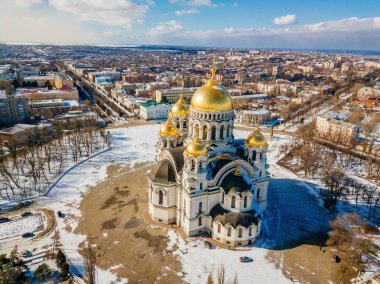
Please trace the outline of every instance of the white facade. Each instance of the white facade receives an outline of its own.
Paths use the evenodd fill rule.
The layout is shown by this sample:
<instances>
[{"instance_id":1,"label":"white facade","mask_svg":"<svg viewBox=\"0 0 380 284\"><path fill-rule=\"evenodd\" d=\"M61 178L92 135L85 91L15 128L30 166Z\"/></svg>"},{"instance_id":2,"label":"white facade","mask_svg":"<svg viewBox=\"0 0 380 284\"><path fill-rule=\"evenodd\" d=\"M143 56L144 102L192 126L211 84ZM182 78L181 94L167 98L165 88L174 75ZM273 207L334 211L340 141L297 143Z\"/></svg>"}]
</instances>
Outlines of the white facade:
<instances>
[{"instance_id":1,"label":"white facade","mask_svg":"<svg viewBox=\"0 0 380 284\"><path fill-rule=\"evenodd\" d=\"M188 237L200 234L207 234L219 242L234 246L251 244L259 237L263 215L266 205L268 185L270 177L267 171L268 167L266 160L267 143L264 135L257 131L249 136L246 140L235 140L233 135L234 119L234 110L231 103L231 107L227 109L203 110L192 105L186 115L170 115L168 122L160 129L160 139L157 145L157 163L148 174L149 184L149 214L154 221L178 225ZM172 112L179 111L174 106ZM228 95L232 101L227 91L221 91ZM224 87L217 85L218 90ZM210 84L217 84L213 80Z\"/></svg>"},{"instance_id":2,"label":"white facade","mask_svg":"<svg viewBox=\"0 0 380 284\"><path fill-rule=\"evenodd\" d=\"M141 104L140 107L140 116L144 119L146 120L163 119L168 117L168 114L171 108L171 104L158 103L146 102L148 103Z\"/></svg>"}]
</instances>

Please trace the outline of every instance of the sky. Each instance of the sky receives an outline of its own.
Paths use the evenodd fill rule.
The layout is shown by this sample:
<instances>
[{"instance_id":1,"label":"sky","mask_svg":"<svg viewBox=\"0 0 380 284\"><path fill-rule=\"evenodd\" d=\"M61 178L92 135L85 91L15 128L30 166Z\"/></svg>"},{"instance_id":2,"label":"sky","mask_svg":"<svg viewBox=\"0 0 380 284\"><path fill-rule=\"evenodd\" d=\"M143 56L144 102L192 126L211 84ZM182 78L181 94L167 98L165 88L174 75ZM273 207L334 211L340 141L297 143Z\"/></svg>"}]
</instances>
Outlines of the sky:
<instances>
[{"instance_id":1,"label":"sky","mask_svg":"<svg viewBox=\"0 0 380 284\"><path fill-rule=\"evenodd\" d=\"M151 44L220 47L263 48L351 49L380 50L380 0L239 0L63 0L1 0L0 25L0 42L15 43L95 44Z\"/></svg>"}]
</instances>

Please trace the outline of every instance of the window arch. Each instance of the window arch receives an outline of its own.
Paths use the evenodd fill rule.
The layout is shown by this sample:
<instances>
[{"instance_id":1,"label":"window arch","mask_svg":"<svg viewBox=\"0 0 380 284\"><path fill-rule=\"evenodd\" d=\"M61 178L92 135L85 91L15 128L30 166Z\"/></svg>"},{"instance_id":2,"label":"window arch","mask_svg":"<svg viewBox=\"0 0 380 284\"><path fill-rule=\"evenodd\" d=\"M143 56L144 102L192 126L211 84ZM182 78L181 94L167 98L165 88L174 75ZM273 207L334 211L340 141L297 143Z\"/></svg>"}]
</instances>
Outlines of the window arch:
<instances>
[{"instance_id":1,"label":"window arch","mask_svg":"<svg viewBox=\"0 0 380 284\"><path fill-rule=\"evenodd\" d=\"M192 158L191 163L191 170L195 170L195 162Z\"/></svg>"},{"instance_id":2,"label":"window arch","mask_svg":"<svg viewBox=\"0 0 380 284\"><path fill-rule=\"evenodd\" d=\"M244 208L247 208L248 200L248 196L245 196L244 199Z\"/></svg>"},{"instance_id":3,"label":"window arch","mask_svg":"<svg viewBox=\"0 0 380 284\"><path fill-rule=\"evenodd\" d=\"M221 224L218 223L217 228L217 232L220 233L221 231Z\"/></svg>"},{"instance_id":4,"label":"window arch","mask_svg":"<svg viewBox=\"0 0 380 284\"><path fill-rule=\"evenodd\" d=\"M257 193L257 199L261 198L260 197L260 188L258 188Z\"/></svg>"},{"instance_id":5,"label":"window arch","mask_svg":"<svg viewBox=\"0 0 380 284\"><path fill-rule=\"evenodd\" d=\"M198 221L198 225L201 226L202 226L202 217L199 217Z\"/></svg>"},{"instance_id":6,"label":"window arch","mask_svg":"<svg viewBox=\"0 0 380 284\"><path fill-rule=\"evenodd\" d=\"M220 139L223 139L224 137L224 126L222 125L220 129Z\"/></svg>"},{"instance_id":7,"label":"window arch","mask_svg":"<svg viewBox=\"0 0 380 284\"><path fill-rule=\"evenodd\" d=\"M257 154L256 150L253 150L252 153L252 160L255 161L256 160L256 156Z\"/></svg>"},{"instance_id":8,"label":"window arch","mask_svg":"<svg viewBox=\"0 0 380 284\"><path fill-rule=\"evenodd\" d=\"M241 238L242 238L243 229L241 228L239 228L238 233L238 237Z\"/></svg>"},{"instance_id":9,"label":"window arch","mask_svg":"<svg viewBox=\"0 0 380 284\"><path fill-rule=\"evenodd\" d=\"M183 127L186 128L187 126L187 119L184 119L183 122Z\"/></svg>"},{"instance_id":10,"label":"window arch","mask_svg":"<svg viewBox=\"0 0 380 284\"><path fill-rule=\"evenodd\" d=\"M195 137L198 138L199 138L199 126L197 123L195 126Z\"/></svg>"},{"instance_id":11,"label":"window arch","mask_svg":"<svg viewBox=\"0 0 380 284\"><path fill-rule=\"evenodd\" d=\"M198 212L201 213L202 213L202 204L203 206L202 202L199 202L199 208Z\"/></svg>"},{"instance_id":12,"label":"window arch","mask_svg":"<svg viewBox=\"0 0 380 284\"><path fill-rule=\"evenodd\" d=\"M231 227L228 227L227 232L227 236L231 236L231 231L232 231Z\"/></svg>"},{"instance_id":13,"label":"window arch","mask_svg":"<svg viewBox=\"0 0 380 284\"><path fill-rule=\"evenodd\" d=\"M180 119L181 118L177 117L176 122L176 127L179 128L180 128Z\"/></svg>"},{"instance_id":14,"label":"window arch","mask_svg":"<svg viewBox=\"0 0 380 284\"><path fill-rule=\"evenodd\" d=\"M225 195L224 190L222 193L222 202L224 205L224 201Z\"/></svg>"},{"instance_id":15,"label":"window arch","mask_svg":"<svg viewBox=\"0 0 380 284\"><path fill-rule=\"evenodd\" d=\"M159 198L159 203L158 201L159 205L163 205L163 190L159 190L159 194L158 192Z\"/></svg>"},{"instance_id":16,"label":"window arch","mask_svg":"<svg viewBox=\"0 0 380 284\"><path fill-rule=\"evenodd\" d=\"M208 130L207 125L204 125L203 128L203 139L206 140L207 138L207 134Z\"/></svg>"},{"instance_id":17,"label":"window arch","mask_svg":"<svg viewBox=\"0 0 380 284\"><path fill-rule=\"evenodd\" d=\"M252 236L252 226L250 226L249 229L249 236Z\"/></svg>"},{"instance_id":18,"label":"window arch","mask_svg":"<svg viewBox=\"0 0 380 284\"><path fill-rule=\"evenodd\" d=\"M227 125L227 132L226 136L229 137L230 125Z\"/></svg>"},{"instance_id":19,"label":"window arch","mask_svg":"<svg viewBox=\"0 0 380 284\"><path fill-rule=\"evenodd\" d=\"M216 138L216 126L212 126L211 133L211 140L215 140Z\"/></svg>"},{"instance_id":20,"label":"window arch","mask_svg":"<svg viewBox=\"0 0 380 284\"><path fill-rule=\"evenodd\" d=\"M234 196L232 196L231 201L231 208L235 208L236 206L236 197Z\"/></svg>"}]
</instances>

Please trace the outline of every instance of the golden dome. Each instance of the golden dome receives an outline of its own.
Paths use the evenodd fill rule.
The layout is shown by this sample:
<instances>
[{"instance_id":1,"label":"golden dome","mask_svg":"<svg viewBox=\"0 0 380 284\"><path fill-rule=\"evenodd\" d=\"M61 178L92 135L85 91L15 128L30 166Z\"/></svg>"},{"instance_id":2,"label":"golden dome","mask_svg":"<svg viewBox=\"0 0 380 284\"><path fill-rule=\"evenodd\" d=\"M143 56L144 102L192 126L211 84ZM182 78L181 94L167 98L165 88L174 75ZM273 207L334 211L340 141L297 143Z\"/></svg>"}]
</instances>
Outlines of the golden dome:
<instances>
[{"instance_id":1,"label":"golden dome","mask_svg":"<svg viewBox=\"0 0 380 284\"><path fill-rule=\"evenodd\" d=\"M186 116L189 114L189 107L185 102L182 96L182 94L179 99L173 106L171 110L171 113L175 115Z\"/></svg>"},{"instance_id":2,"label":"golden dome","mask_svg":"<svg viewBox=\"0 0 380 284\"><path fill-rule=\"evenodd\" d=\"M206 145L198 138L197 138L192 141L192 142L188 144L185 151L189 156L198 157L202 155L206 155L208 152Z\"/></svg>"},{"instance_id":3,"label":"golden dome","mask_svg":"<svg viewBox=\"0 0 380 284\"><path fill-rule=\"evenodd\" d=\"M161 127L159 132L160 136L178 136L178 131L175 125L168 119L162 127Z\"/></svg>"},{"instance_id":4,"label":"golden dome","mask_svg":"<svg viewBox=\"0 0 380 284\"><path fill-rule=\"evenodd\" d=\"M230 95L227 90L223 87L219 81L215 79L215 69L213 66L212 71L212 75L211 79L206 82L206 84L201 87L196 91L192 97L191 103L191 107L200 110L218 111L232 109L232 100Z\"/></svg>"},{"instance_id":5,"label":"golden dome","mask_svg":"<svg viewBox=\"0 0 380 284\"><path fill-rule=\"evenodd\" d=\"M253 133L248 136L246 140L246 144L250 147L261 147L268 146L268 144L265 136L261 133L259 128L257 128Z\"/></svg>"}]
</instances>

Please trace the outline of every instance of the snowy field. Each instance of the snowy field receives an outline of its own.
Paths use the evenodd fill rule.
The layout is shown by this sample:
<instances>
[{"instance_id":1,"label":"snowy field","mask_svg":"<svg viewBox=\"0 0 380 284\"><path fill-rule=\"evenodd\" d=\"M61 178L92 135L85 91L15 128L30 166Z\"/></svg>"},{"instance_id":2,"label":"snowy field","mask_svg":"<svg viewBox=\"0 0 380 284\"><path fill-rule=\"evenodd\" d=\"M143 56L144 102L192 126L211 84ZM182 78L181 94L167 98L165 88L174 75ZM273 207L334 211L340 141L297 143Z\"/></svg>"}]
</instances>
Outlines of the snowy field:
<instances>
[{"instance_id":1,"label":"snowy field","mask_svg":"<svg viewBox=\"0 0 380 284\"><path fill-rule=\"evenodd\" d=\"M286 283L290 282L274 266L265 259L268 249L284 245L289 241L304 235L308 235L325 228L328 221L326 213L316 202L305 183L299 181L295 175L273 164L278 158L277 153L280 145L287 142L289 138L285 136L276 136L269 143L268 159L271 166L270 171L274 177L270 184L267 219L264 224L264 236L249 251L231 251L220 249L204 249L199 241L192 241L187 244L178 239L180 249L175 252L183 264L184 279L191 283L205 283L208 273L224 263L226 267L226 278L231 280L238 271L238 283ZM80 217L79 205L83 194L91 187L107 177L106 169L109 164L132 164L154 160L158 129L161 125L156 124L136 127L114 129L110 130L113 141L112 149L80 165L66 175L56 186L47 197L41 197L38 202L38 206L43 206L75 216ZM70 263L74 265L79 273L83 274L83 260L77 249L79 244L85 240L85 236L73 234L78 221L70 217L70 223L62 219L57 220L63 248L69 259ZM109 283L116 280L116 276L109 272L100 270L97 274L99 283ZM256 261L247 264L239 263L239 257L243 255L251 256ZM250 132L246 131L235 131L236 138L246 138ZM177 237L173 232L169 231L170 245L172 246ZM70 231L65 230L67 226L71 227Z\"/></svg>"},{"instance_id":2,"label":"snowy field","mask_svg":"<svg viewBox=\"0 0 380 284\"><path fill-rule=\"evenodd\" d=\"M29 232L33 232L40 228L44 228L44 224L42 214L39 213L28 217L21 218L4 223L0 223L0 240L6 239L18 236L20 236L25 233Z\"/></svg>"}]
</instances>

